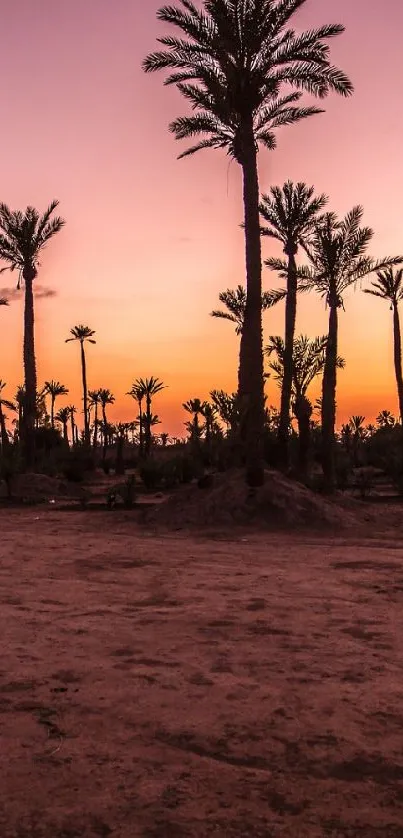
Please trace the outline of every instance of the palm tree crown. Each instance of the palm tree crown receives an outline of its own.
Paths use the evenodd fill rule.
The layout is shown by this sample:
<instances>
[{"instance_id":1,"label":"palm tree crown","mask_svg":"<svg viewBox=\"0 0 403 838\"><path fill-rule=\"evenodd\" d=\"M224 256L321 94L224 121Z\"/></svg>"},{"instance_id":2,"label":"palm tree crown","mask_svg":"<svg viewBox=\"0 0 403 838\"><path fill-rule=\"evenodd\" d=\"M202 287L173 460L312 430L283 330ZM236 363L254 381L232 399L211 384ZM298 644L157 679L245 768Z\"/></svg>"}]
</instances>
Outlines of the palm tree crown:
<instances>
[{"instance_id":1,"label":"palm tree crown","mask_svg":"<svg viewBox=\"0 0 403 838\"><path fill-rule=\"evenodd\" d=\"M87 326L81 324L76 326L70 330L71 337L66 339L65 342L70 342L74 340L80 341L82 344L85 340L89 342L94 345L96 342L93 338L95 331L91 329Z\"/></svg>"},{"instance_id":2,"label":"palm tree crown","mask_svg":"<svg viewBox=\"0 0 403 838\"><path fill-rule=\"evenodd\" d=\"M205 0L201 10L190 0L181 0L181 6L165 6L157 12L159 20L180 29L186 38L165 35L157 40L166 48L152 53L145 59L143 66L146 72L168 70L166 85L174 84L191 103L195 115L174 120L169 127L178 140L203 135L199 142L182 153L181 157L205 148L223 148L241 164L245 155L243 130L246 116L252 116L255 140L270 149L275 147L275 129L320 112L316 107L299 106L303 90L323 98L332 90L347 96L354 90L348 78L329 63L329 48L326 42L344 31L342 25L328 25L297 35L288 27L290 19L307 0ZM286 84L297 89L293 92L282 93Z\"/></svg>"},{"instance_id":3,"label":"palm tree crown","mask_svg":"<svg viewBox=\"0 0 403 838\"><path fill-rule=\"evenodd\" d=\"M228 320L235 324L235 330L237 335L241 335L244 325L247 295L244 286L239 285L234 289L228 289L219 293L219 301L226 307L227 311L214 310L210 313L212 317L224 319ZM267 291L262 293L262 312L272 307L286 296L286 292L280 289Z\"/></svg>"},{"instance_id":4,"label":"palm tree crown","mask_svg":"<svg viewBox=\"0 0 403 838\"><path fill-rule=\"evenodd\" d=\"M309 387L316 377L322 373L325 365L327 336L316 337L312 340L303 334L294 340L293 355L294 359L293 368L293 397L305 396ZM275 379L281 385L284 373L284 356L285 348L283 339L279 336L271 336L265 351L270 359L275 352L276 358L270 362L269 367L275 374ZM342 370L345 366L345 360L338 355L337 360L337 367Z\"/></svg>"},{"instance_id":5,"label":"palm tree crown","mask_svg":"<svg viewBox=\"0 0 403 838\"><path fill-rule=\"evenodd\" d=\"M390 267L385 270L377 272L377 279L371 283L371 288L364 289L364 293L369 294L388 301L391 303L391 308L403 299L403 267L395 271Z\"/></svg>"},{"instance_id":6,"label":"palm tree crown","mask_svg":"<svg viewBox=\"0 0 403 838\"><path fill-rule=\"evenodd\" d=\"M32 278L35 278L39 264L39 255L51 238L62 229L65 223L61 217L51 217L60 202L54 200L42 216L35 208L28 206L24 213L20 211L11 211L5 203L0 203L0 259L6 262L11 271L17 270L19 275L18 286L22 278L26 279L27 272L33 274Z\"/></svg>"}]
</instances>

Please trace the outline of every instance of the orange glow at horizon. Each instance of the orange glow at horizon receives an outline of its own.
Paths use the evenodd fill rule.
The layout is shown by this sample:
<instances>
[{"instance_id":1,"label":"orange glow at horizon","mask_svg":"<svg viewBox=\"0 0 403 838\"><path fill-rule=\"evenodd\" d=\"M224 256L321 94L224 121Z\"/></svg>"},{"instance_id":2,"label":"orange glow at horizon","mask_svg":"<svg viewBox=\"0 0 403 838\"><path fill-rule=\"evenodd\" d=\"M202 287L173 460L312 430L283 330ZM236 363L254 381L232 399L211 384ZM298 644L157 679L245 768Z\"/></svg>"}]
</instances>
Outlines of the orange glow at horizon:
<instances>
[{"instance_id":1,"label":"orange glow at horizon","mask_svg":"<svg viewBox=\"0 0 403 838\"><path fill-rule=\"evenodd\" d=\"M42 212L55 196L67 225L45 251L37 283L56 292L54 297L36 300L36 343L39 386L47 379L59 379L71 392L56 403L81 405L81 378L78 345L64 343L71 327L81 322L95 329L97 344L87 348L89 388L107 387L117 398L107 413L111 420L131 421L138 407L126 394L135 378L155 375L168 386L154 401L152 410L162 418L160 429L182 437L186 418L181 403L193 397L207 398L210 389L236 389L238 340L230 323L214 320L208 314L217 304L218 291L245 282L240 169L222 153L209 151L178 162L179 145L168 132L169 121L189 109L176 90L163 88L163 75L144 76L140 61L154 47L162 26L155 18L161 0L90 0L56 4L51 0L15 0L2 11L0 70L4 85L2 105L1 199L14 209L33 204ZM390 4L390 13L364 0L309 0L297 19L298 27L307 28L335 21L345 23L347 33L331 42L332 62L344 68L357 90L349 101L332 95L324 104L326 113L278 133L278 151L260 153L261 192L288 179L301 180L330 195L330 207L342 215L359 202L365 209L365 222L376 230L370 255L377 257L403 253L400 209L403 181L401 159L403 72L400 41L403 24L403 4ZM387 304L364 295L359 288L346 294L345 311L340 312L340 353L346 360L346 370L339 372L338 425L354 413L364 415L368 423L383 409L398 410L393 368L392 317ZM8 383L4 396L11 399L22 378L22 298L0 309L2 363L0 377ZM327 314L322 300L311 294L300 298L297 331L313 336L327 332ZM264 336L283 333L284 305L264 314ZM270 380L266 387L269 404L278 404L278 387ZM265 269L264 288L276 287L281 283ZM15 273L0 276L0 285L13 287ZM278 252L265 240L264 257ZM319 395L320 383L311 390L312 399Z\"/></svg>"}]
</instances>

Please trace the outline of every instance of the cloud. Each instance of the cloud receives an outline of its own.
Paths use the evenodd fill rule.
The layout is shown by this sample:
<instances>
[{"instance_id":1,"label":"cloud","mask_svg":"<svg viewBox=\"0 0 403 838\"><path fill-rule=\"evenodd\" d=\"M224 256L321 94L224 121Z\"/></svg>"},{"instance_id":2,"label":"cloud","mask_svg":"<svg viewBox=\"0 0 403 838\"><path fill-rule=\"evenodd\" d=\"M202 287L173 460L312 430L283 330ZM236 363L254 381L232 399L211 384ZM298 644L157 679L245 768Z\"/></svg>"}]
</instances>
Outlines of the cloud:
<instances>
[{"instance_id":1,"label":"cloud","mask_svg":"<svg viewBox=\"0 0 403 838\"><path fill-rule=\"evenodd\" d=\"M23 298L24 292L23 288L17 289L16 286L11 288L7 287L0 288L0 298L5 298L9 301L17 300ZM36 299L44 299L56 297L57 292L49 287L34 283L34 295Z\"/></svg>"}]
</instances>

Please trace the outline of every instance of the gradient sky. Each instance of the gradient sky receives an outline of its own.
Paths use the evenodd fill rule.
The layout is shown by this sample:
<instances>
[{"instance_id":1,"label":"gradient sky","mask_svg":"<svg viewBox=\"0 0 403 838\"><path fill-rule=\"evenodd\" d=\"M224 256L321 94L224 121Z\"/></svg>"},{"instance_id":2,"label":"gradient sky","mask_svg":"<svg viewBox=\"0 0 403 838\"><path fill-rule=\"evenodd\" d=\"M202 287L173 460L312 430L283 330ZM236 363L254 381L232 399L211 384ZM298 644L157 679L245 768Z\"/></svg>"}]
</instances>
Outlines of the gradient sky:
<instances>
[{"instance_id":1,"label":"gradient sky","mask_svg":"<svg viewBox=\"0 0 403 838\"><path fill-rule=\"evenodd\" d=\"M241 187L239 167L220 152L207 151L185 161L176 161L180 148L166 128L171 118L188 111L177 90L164 88L162 75L144 76L140 60L153 48L161 27L155 17L160 0L15 0L2 4L0 58L2 86L2 120L0 166L1 199L16 209L32 203L42 210L56 196L67 225L46 251L38 282L56 295L36 301L36 334L39 383L53 377L71 388L68 401L80 404L80 375L78 346L63 343L71 327L82 322L96 330L97 345L88 349L88 374L90 387L110 387L118 400L109 417L126 421L134 417L134 403L124 395L137 376L159 376L169 387L154 403L167 431L183 434L182 400L206 396L211 388L235 389L238 342L229 323L209 318L220 290L244 281ZM260 159L261 190L289 179L305 181L330 195L332 209L343 214L358 202L365 206L365 222L375 229L373 256L394 255L403 251L402 214L403 61L402 57L403 3L399 0L310 0L297 20L301 29L336 21L346 25L346 33L332 43L332 60L350 74L357 92L347 101L332 95L326 102L326 113L279 132L277 152L262 152ZM353 290L346 298L346 313L341 313L340 350L348 364L339 377L338 419L344 421L353 413L364 413L368 422L383 407L397 411L392 362L391 315L387 305ZM2 378L8 382L8 396L22 379L22 300L1 311ZM312 295L300 300L298 330L313 336L327 331L327 315L321 300ZM265 316L265 335L283 333L283 305ZM277 403L277 387L268 384L268 403ZM265 270L264 288L279 284L275 277ZM1 276L2 286L14 283L14 274ZM264 242L265 257L273 245Z\"/></svg>"}]
</instances>

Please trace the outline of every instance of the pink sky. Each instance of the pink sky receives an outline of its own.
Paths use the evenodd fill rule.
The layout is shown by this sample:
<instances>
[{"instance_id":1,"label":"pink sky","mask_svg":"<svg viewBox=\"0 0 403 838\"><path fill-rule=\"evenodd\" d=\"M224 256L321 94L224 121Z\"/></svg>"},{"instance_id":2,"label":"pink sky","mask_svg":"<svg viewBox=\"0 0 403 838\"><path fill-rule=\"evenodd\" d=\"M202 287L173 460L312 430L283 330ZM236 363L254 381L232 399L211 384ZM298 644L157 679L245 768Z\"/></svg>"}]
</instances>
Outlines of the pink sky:
<instances>
[{"instance_id":1,"label":"pink sky","mask_svg":"<svg viewBox=\"0 0 403 838\"><path fill-rule=\"evenodd\" d=\"M72 0L56 3L52 0L14 0L2 9L0 72L2 80L2 152L0 158L1 199L16 209L31 203L42 209L56 196L67 226L47 250L39 282L55 290L57 296L37 302L37 346L39 382L54 377L70 387L69 401L80 402L79 350L63 341L73 325L83 322L97 331L97 346L88 349L89 385L109 387L118 399L110 418L128 420L134 416L134 405L125 394L135 377L153 375L162 378L170 388L156 399L155 406L169 432L182 435L185 418L180 404L191 397L205 397L211 388L235 388L238 344L230 324L208 317L220 290L244 281L241 187L239 168L222 153L207 151L183 162L175 159L181 148L166 129L170 120L188 109L176 90L163 88L163 75L145 76L140 68L144 55L154 48L161 26L156 19L157 0ZM332 59L351 76L357 92L348 102L332 95L326 102L327 113L279 133L277 152L260 154L261 191L289 179L304 181L329 194L332 208L343 214L358 202L365 206L365 221L375 229L374 257L403 252L401 225L403 108L402 3L395 0L382 4L359 0L309 0L297 23L304 28L331 22L342 22L348 31L332 43ZM396 409L391 340L391 317L388 306L352 290L346 300L346 313L341 316L340 350L348 364L340 376L338 403L340 422L353 413L364 413L368 421L382 408ZM2 362L0 376L9 383L8 396L21 380L22 304L19 300L1 312ZM311 336L326 332L327 318L322 301L310 295L300 301L298 328ZM283 332L283 307L265 315L265 335ZM277 388L269 383L268 402L277 401ZM266 271L263 279L266 288L279 283ZM2 276L2 285L12 284L14 276Z\"/></svg>"}]
</instances>

